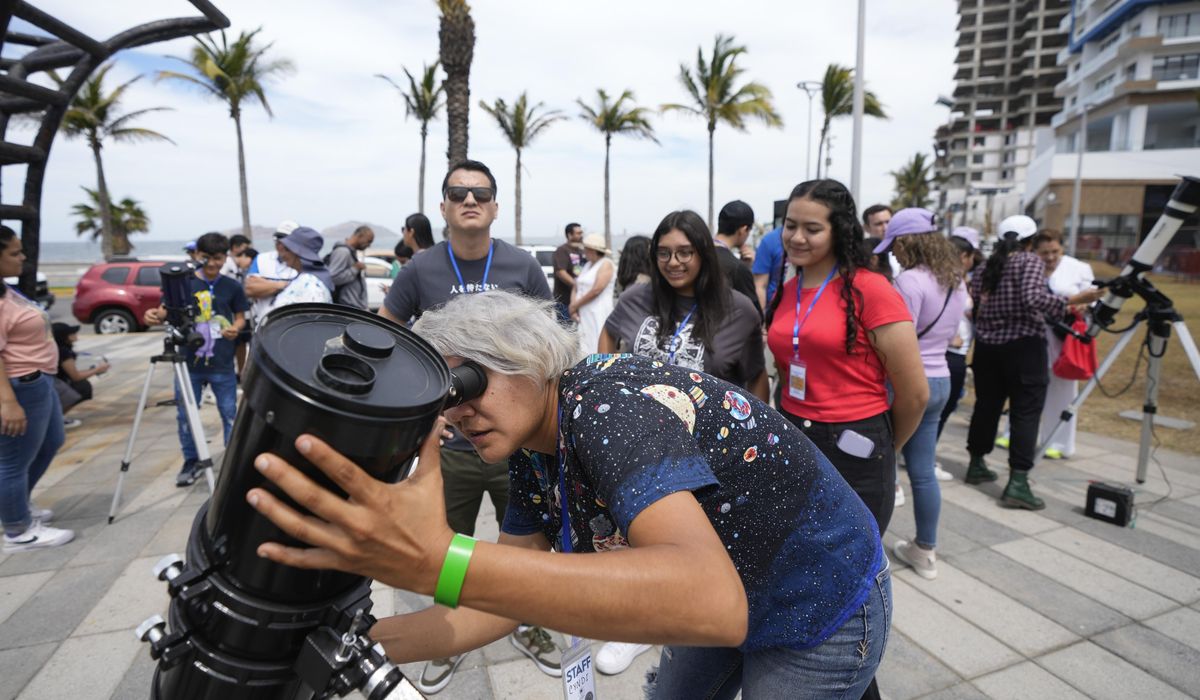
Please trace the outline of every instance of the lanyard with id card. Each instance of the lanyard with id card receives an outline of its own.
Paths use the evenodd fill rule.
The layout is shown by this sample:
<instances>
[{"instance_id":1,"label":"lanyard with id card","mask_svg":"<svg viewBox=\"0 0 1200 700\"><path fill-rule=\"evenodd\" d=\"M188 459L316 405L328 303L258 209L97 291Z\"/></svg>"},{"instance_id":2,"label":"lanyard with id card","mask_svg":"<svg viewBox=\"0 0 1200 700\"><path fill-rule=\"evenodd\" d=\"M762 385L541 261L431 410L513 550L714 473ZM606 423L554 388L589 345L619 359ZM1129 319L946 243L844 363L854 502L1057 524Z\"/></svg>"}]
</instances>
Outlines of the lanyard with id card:
<instances>
[{"instance_id":1,"label":"lanyard with id card","mask_svg":"<svg viewBox=\"0 0 1200 700\"><path fill-rule=\"evenodd\" d=\"M800 331L828 284L837 272L836 264L818 289L802 318L801 315L801 295L803 283L803 269L797 275L795 316L792 341L793 355L789 365L788 396L794 400L801 401L805 400L807 385L807 364L800 358L799 345Z\"/></svg>"},{"instance_id":2,"label":"lanyard with id card","mask_svg":"<svg viewBox=\"0 0 1200 700\"><path fill-rule=\"evenodd\" d=\"M565 700L595 700L596 696L594 668L592 658L590 642L583 638L569 636L570 644L562 653L560 665ZM561 509L562 525L559 552L570 554L573 550L571 535L565 476L566 450L566 441L561 432L563 413L561 406L559 412L559 424L560 428L558 450L559 482L559 494Z\"/></svg>"}]
</instances>

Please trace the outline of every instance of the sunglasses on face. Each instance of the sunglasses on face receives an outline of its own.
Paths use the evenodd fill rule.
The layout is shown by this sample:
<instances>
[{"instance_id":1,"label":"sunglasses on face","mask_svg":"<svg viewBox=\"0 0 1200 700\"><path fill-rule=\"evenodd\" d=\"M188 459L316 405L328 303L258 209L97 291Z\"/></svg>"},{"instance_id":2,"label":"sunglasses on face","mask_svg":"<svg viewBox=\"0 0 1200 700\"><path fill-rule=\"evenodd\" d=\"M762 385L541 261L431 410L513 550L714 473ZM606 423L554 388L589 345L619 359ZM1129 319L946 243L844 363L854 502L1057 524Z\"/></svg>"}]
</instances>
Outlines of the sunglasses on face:
<instances>
[{"instance_id":1,"label":"sunglasses on face","mask_svg":"<svg viewBox=\"0 0 1200 700\"><path fill-rule=\"evenodd\" d=\"M466 199L469 192L472 195L477 203L483 204L491 202L494 198L495 192L491 187L475 187L451 186L446 188L444 194L445 198L454 203L463 203Z\"/></svg>"},{"instance_id":2,"label":"sunglasses on face","mask_svg":"<svg viewBox=\"0 0 1200 700\"><path fill-rule=\"evenodd\" d=\"M666 264L674 257L680 264L686 264L690 262L695 254L695 250L691 248L681 248L673 251L666 248L658 248L656 252L656 258L658 262Z\"/></svg>"}]
</instances>

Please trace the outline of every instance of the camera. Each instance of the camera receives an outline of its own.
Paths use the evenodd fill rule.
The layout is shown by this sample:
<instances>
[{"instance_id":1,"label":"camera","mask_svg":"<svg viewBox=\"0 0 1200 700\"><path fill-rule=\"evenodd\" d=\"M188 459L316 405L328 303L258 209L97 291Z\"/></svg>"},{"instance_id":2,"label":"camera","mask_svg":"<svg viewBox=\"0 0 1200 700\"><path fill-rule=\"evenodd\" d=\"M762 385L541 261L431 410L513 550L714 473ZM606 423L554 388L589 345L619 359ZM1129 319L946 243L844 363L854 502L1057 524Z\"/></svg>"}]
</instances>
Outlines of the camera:
<instances>
[{"instance_id":1,"label":"camera","mask_svg":"<svg viewBox=\"0 0 1200 700\"><path fill-rule=\"evenodd\" d=\"M162 302L167 314L165 324L167 333L173 345L194 349L199 348L204 342L204 337L194 329L194 317L198 311L194 296L191 291L190 278L194 273L190 265L183 263L166 263L159 269L162 294Z\"/></svg>"}]
</instances>

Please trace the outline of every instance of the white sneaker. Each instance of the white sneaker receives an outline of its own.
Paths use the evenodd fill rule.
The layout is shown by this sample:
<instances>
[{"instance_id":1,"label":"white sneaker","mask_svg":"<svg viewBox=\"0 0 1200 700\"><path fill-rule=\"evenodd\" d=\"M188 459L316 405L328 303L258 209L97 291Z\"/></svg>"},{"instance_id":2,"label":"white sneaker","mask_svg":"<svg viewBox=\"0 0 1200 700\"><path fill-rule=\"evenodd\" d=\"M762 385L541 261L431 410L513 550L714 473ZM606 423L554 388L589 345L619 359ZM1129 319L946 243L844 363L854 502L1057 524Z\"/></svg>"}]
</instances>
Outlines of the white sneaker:
<instances>
[{"instance_id":1,"label":"white sneaker","mask_svg":"<svg viewBox=\"0 0 1200 700\"><path fill-rule=\"evenodd\" d=\"M934 462L934 472L937 481L952 481L954 477L950 472L944 470L940 462Z\"/></svg>"},{"instance_id":2,"label":"white sneaker","mask_svg":"<svg viewBox=\"0 0 1200 700\"><path fill-rule=\"evenodd\" d=\"M68 430L76 428L82 425L82 421L79 419L64 418L64 429Z\"/></svg>"},{"instance_id":3,"label":"white sneaker","mask_svg":"<svg viewBox=\"0 0 1200 700\"><path fill-rule=\"evenodd\" d=\"M3 551L7 553L54 547L66 544L73 540L75 534L72 530L52 528L44 525L35 520L23 533L15 536L4 535Z\"/></svg>"},{"instance_id":4,"label":"white sneaker","mask_svg":"<svg viewBox=\"0 0 1200 700\"><path fill-rule=\"evenodd\" d=\"M935 550L927 550L918 546L915 542L900 540L894 545L893 550L898 560L910 565L919 576L928 580L934 580L937 575Z\"/></svg>"},{"instance_id":5,"label":"white sneaker","mask_svg":"<svg viewBox=\"0 0 1200 700\"><path fill-rule=\"evenodd\" d=\"M906 498L903 490L901 486L897 483L895 493L895 502L894 507L898 508L903 506L906 502Z\"/></svg>"},{"instance_id":6,"label":"white sneaker","mask_svg":"<svg viewBox=\"0 0 1200 700\"><path fill-rule=\"evenodd\" d=\"M31 503L30 502L29 509L30 513L33 520L40 522L44 524L52 521L54 517L54 513L51 509L45 508L41 508Z\"/></svg>"},{"instance_id":7,"label":"white sneaker","mask_svg":"<svg viewBox=\"0 0 1200 700\"><path fill-rule=\"evenodd\" d=\"M652 645L631 643L606 642L596 656L596 667L599 672L608 675L618 674L626 670L636 657L650 649Z\"/></svg>"}]
</instances>

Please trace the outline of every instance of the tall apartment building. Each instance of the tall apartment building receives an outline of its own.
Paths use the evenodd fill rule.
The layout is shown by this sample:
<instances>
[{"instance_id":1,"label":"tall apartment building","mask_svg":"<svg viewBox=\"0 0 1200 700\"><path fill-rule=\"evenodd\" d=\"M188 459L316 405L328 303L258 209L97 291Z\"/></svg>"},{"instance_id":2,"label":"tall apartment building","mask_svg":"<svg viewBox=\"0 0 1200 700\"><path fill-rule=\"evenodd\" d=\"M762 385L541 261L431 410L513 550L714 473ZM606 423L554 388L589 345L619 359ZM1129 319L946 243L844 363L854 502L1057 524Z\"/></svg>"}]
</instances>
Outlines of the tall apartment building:
<instances>
[{"instance_id":1,"label":"tall apartment building","mask_svg":"<svg viewBox=\"0 0 1200 700\"><path fill-rule=\"evenodd\" d=\"M1063 102L1054 89L1066 74L1055 58L1067 42L1066 30L1060 27L1069 10L1069 0L960 0L956 66L956 84L949 122L937 130L935 170L941 178L939 205L949 223L974 226L987 235L1004 216L1021 212L1026 167L1034 155L1035 129L1047 126Z\"/></svg>"},{"instance_id":2,"label":"tall apartment building","mask_svg":"<svg viewBox=\"0 0 1200 700\"><path fill-rule=\"evenodd\" d=\"M1077 246L1079 255L1117 260L1139 243L1161 213L1179 174L1200 175L1200 2L1172 0L1075 0L1063 27L1070 32L1070 42L1058 55L1059 64L1068 71L1055 93L1064 100L1064 107L1052 120L1053 134L1043 137L1029 169L1027 196L1028 212L1048 227L1069 232L1074 181L1080 161L1079 149L1083 143L1081 221ZM1200 229L1194 221L1183 228L1172 243L1175 250L1199 248ZM1082 134L1083 110L1087 109L1086 134Z\"/></svg>"}]
</instances>

